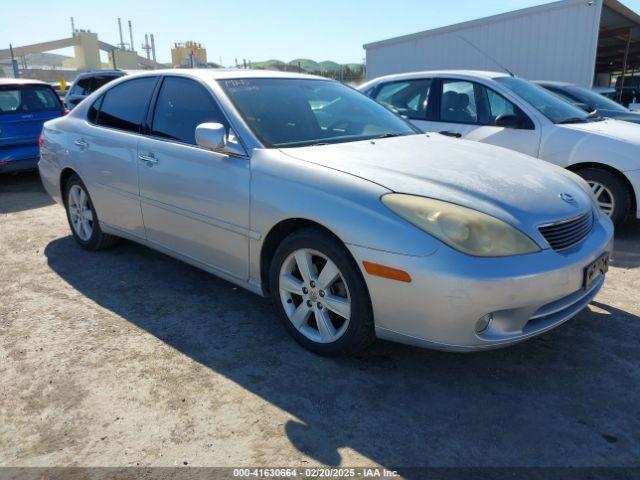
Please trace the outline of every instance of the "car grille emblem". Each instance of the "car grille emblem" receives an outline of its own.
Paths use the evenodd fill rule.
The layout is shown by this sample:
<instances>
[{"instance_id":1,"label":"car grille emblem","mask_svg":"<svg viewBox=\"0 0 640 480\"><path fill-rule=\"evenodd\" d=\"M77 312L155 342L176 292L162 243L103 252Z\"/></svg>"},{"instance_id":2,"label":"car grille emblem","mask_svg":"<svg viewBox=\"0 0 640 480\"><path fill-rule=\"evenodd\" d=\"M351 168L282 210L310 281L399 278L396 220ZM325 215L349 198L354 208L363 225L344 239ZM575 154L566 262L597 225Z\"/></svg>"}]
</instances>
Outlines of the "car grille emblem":
<instances>
[{"instance_id":1,"label":"car grille emblem","mask_svg":"<svg viewBox=\"0 0 640 480\"><path fill-rule=\"evenodd\" d=\"M572 205L577 206L577 203L573 196L567 193L561 193L559 196L562 200Z\"/></svg>"}]
</instances>

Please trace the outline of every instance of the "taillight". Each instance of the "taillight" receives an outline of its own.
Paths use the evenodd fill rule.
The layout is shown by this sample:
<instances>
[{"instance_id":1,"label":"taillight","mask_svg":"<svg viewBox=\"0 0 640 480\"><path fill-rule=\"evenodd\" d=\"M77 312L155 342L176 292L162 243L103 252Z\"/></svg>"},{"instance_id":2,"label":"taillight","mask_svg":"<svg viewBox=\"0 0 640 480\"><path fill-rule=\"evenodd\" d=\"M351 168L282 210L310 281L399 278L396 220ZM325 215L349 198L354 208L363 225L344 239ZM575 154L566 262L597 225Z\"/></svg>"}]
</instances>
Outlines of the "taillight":
<instances>
[{"instance_id":1,"label":"taillight","mask_svg":"<svg viewBox=\"0 0 640 480\"><path fill-rule=\"evenodd\" d=\"M42 148L44 144L44 137L42 133L39 137L38 142L39 147Z\"/></svg>"},{"instance_id":2,"label":"taillight","mask_svg":"<svg viewBox=\"0 0 640 480\"><path fill-rule=\"evenodd\" d=\"M69 114L70 112L70 110L66 109L64 109L63 114L63 116L65 116Z\"/></svg>"}]
</instances>

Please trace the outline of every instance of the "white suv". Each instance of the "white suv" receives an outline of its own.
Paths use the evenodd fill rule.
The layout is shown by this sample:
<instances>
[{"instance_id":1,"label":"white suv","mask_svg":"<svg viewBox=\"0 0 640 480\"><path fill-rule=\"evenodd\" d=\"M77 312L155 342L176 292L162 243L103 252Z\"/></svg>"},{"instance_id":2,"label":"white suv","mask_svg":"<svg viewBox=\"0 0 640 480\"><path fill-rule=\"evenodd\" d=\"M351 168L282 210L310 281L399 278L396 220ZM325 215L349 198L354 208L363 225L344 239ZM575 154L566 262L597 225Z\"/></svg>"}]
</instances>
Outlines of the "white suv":
<instances>
[{"instance_id":1,"label":"white suv","mask_svg":"<svg viewBox=\"0 0 640 480\"><path fill-rule=\"evenodd\" d=\"M467 71L432 71L385 76L363 84L359 89L389 108L411 120L417 127L427 132L436 132L454 137L487 143L518 151L567 168L579 174L589 182L601 208L618 224L622 223L632 211L639 218L638 200L640 196L640 125L595 117L569 104L539 86L525 80L502 73Z\"/></svg>"}]
</instances>

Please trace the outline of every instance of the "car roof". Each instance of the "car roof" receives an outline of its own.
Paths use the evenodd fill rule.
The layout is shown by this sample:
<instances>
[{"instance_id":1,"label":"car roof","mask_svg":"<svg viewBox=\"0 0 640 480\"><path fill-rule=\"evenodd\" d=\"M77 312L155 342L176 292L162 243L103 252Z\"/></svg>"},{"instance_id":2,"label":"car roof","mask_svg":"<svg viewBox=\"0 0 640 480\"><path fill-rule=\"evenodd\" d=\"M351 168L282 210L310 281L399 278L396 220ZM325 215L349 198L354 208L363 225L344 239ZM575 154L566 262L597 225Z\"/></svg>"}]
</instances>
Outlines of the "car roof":
<instances>
[{"instance_id":1,"label":"car roof","mask_svg":"<svg viewBox=\"0 0 640 480\"><path fill-rule=\"evenodd\" d=\"M47 83L42 81L30 79L14 78L0 78L0 86L7 85L28 85L32 84L43 85L50 85Z\"/></svg>"},{"instance_id":2,"label":"car roof","mask_svg":"<svg viewBox=\"0 0 640 480\"><path fill-rule=\"evenodd\" d=\"M537 80L532 82L543 86L562 87L574 87L575 85L571 83L567 82L558 81L553 81Z\"/></svg>"},{"instance_id":3,"label":"car roof","mask_svg":"<svg viewBox=\"0 0 640 480\"><path fill-rule=\"evenodd\" d=\"M212 69L172 69L150 70L136 73L135 76L172 75L187 76L201 79L207 81L211 80L232 79L261 78L276 78L307 79L330 80L326 78L318 76L298 73L266 70L238 69L233 68L225 69Z\"/></svg>"},{"instance_id":4,"label":"car roof","mask_svg":"<svg viewBox=\"0 0 640 480\"><path fill-rule=\"evenodd\" d=\"M424 71L394 74L388 75L374 79L374 82L393 80L402 80L426 78L446 76L478 78L491 79L506 77L511 76L507 73L501 72L474 70L434 70L432 71Z\"/></svg>"}]
</instances>

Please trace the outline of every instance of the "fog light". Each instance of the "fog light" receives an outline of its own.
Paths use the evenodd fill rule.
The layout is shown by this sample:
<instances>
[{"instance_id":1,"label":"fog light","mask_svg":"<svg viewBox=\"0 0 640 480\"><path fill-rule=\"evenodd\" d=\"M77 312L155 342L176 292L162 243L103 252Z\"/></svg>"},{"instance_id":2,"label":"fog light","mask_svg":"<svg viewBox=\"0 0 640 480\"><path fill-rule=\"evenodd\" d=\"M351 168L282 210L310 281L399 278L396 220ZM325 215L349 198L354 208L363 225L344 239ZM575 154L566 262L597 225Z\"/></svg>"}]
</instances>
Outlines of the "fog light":
<instances>
[{"instance_id":1,"label":"fog light","mask_svg":"<svg viewBox=\"0 0 640 480\"><path fill-rule=\"evenodd\" d=\"M494 314L490 313L483 316L478 320L476 324L475 329L477 333L480 333L486 330L490 324L493 318L493 315Z\"/></svg>"}]
</instances>

